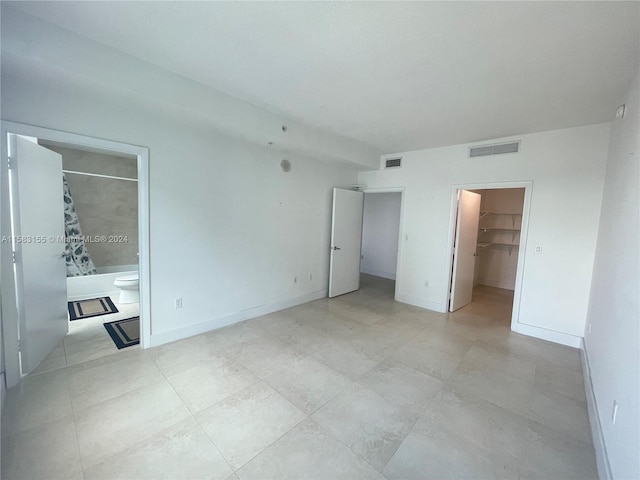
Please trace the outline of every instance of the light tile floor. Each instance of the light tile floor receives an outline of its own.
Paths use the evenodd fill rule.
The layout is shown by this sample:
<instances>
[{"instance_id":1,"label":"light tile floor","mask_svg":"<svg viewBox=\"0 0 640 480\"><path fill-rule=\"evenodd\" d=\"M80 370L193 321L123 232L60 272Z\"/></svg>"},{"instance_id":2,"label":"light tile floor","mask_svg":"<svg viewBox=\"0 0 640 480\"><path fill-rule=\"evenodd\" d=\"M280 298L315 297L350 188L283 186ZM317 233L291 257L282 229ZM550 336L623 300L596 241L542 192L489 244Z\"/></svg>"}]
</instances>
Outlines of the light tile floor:
<instances>
[{"instance_id":1,"label":"light tile floor","mask_svg":"<svg viewBox=\"0 0 640 480\"><path fill-rule=\"evenodd\" d=\"M132 346L119 351L103 325L105 323L122 319L134 317L139 315L139 303L122 304L118 303L118 296L111 296L110 298L118 310L118 313L93 317L69 322L69 332L62 341L37 367L32 374L38 374L78 364L117 353L121 351L140 348L137 346Z\"/></svg>"},{"instance_id":2,"label":"light tile floor","mask_svg":"<svg viewBox=\"0 0 640 480\"><path fill-rule=\"evenodd\" d=\"M393 302L393 282L364 275L360 291L334 299L323 299L192 338L148 350L133 349L32 375L8 393L2 420L2 478L104 478L190 478L253 479L276 478L359 479L494 478L597 478L595 459L590 436L579 351L510 332L511 293L483 286L475 290L473 303L454 314L440 314Z\"/></svg>"}]
</instances>

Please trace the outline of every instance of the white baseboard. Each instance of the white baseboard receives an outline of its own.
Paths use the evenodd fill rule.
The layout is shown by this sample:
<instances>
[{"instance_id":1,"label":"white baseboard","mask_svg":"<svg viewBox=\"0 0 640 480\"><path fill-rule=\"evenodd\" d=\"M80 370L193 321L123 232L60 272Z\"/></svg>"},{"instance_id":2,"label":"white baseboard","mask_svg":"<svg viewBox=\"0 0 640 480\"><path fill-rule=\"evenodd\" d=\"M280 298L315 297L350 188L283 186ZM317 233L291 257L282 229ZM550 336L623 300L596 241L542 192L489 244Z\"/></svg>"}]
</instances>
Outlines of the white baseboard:
<instances>
[{"instance_id":1,"label":"white baseboard","mask_svg":"<svg viewBox=\"0 0 640 480\"><path fill-rule=\"evenodd\" d=\"M1 373L0 374L0 413L1 413L5 403L6 391L5 373L3 372Z\"/></svg>"},{"instance_id":2,"label":"white baseboard","mask_svg":"<svg viewBox=\"0 0 640 480\"><path fill-rule=\"evenodd\" d=\"M370 269L365 268L361 268L361 273L362 273L378 277L394 280L396 279L396 275L395 272L387 272Z\"/></svg>"},{"instance_id":3,"label":"white baseboard","mask_svg":"<svg viewBox=\"0 0 640 480\"><path fill-rule=\"evenodd\" d=\"M582 339L582 337L580 337L539 327L521 323L517 323L513 329L518 333L553 342L575 348L580 348Z\"/></svg>"},{"instance_id":4,"label":"white baseboard","mask_svg":"<svg viewBox=\"0 0 640 480\"><path fill-rule=\"evenodd\" d=\"M282 301L255 307L222 317L176 329L151 335L150 338L150 347L153 347L190 337L257 317L288 308L306 303L323 298L327 296L327 289L323 289L290 299Z\"/></svg>"},{"instance_id":5,"label":"white baseboard","mask_svg":"<svg viewBox=\"0 0 640 480\"><path fill-rule=\"evenodd\" d=\"M404 294L396 294L395 299L400 302L405 303L422 308L442 313L446 313L447 310L445 305L439 302L435 302L412 296Z\"/></svg>"},{"instance_id":6,"label":"white baseboard","mask_svg":"<svg viewBox=\"0 0 640 480\"><path fill-rule=\"evenodd\" d=\"M509 290L513 291L515 288L515 280L506 280L486 278L479 278L477 284L480 285Z\"/></svg>"},{"instance_id":7,"label":"white baseboard","mask_svg":"<svg viewBox=\"0 0 640 480\"><path fill-rule=\"evenodd\" d=\"M592 436L592 440L596 456L596 462L599 478L602 480L609 480L613 478L611 471L605 444L603 433L592 383L588 355L584 341L582 341L580 346L585 389L587 399L588 413Z\"/></svg>"}]
</instances>

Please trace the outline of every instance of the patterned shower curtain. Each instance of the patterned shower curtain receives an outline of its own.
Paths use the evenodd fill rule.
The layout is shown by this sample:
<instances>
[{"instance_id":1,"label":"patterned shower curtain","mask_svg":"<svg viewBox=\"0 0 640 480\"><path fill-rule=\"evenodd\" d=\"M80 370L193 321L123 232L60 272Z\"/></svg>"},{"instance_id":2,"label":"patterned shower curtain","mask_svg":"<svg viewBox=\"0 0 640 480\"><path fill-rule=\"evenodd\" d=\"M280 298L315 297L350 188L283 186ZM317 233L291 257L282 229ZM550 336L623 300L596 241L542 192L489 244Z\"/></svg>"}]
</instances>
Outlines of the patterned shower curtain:
<instances>
[{"instance_id":1,"label":"patterned shower curtain","mask_svg":"<svg viewBox=\"0 0 640 480\"><path fill-rule=\"evenodd\" d=\"M63 173L65 230L66 242L66 259L67 277L97 274L97 270L89 254L83 237L75 207L66 177Z\"/></svg>"}]
</instances>

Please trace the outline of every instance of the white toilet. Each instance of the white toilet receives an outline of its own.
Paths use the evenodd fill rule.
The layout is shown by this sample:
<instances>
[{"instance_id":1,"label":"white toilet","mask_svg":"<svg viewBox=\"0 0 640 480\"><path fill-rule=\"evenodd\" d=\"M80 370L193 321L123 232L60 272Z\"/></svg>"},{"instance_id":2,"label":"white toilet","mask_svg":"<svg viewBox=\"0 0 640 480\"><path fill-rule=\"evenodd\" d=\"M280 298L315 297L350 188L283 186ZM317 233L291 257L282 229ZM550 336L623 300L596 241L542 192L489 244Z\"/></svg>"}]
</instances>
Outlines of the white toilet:
<instances>
[{"instance_id":1,"label":"white toilet","mask_svg":"<svg viewBox=\"0 0 640 480\"><path fill-rule=\"evenodd\" d=\"M121 290L118 303L122 304L139 302L139 276L137 272L136 274L125 275L115 278L114 285Z\"/></svg>"}]
</instances>

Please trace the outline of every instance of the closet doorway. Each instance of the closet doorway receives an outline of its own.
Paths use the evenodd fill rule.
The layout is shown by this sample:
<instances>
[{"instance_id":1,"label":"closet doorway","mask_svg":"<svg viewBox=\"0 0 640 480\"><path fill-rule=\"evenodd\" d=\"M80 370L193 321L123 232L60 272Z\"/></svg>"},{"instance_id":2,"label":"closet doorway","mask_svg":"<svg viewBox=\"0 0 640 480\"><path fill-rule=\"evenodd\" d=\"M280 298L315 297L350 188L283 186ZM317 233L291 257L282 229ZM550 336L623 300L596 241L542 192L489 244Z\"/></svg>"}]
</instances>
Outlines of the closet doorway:
<instances>
[{"instance_id":1,"label":"closet doorway","mask_svg":"<svg viewBox=\"0 0 640 480\"><path fill-rule=\"evenodd\" d=\"M512 331L517 323L519 308L519 296L522 283L524 255L531 189L531 183L472 185L459 186L454 189L454 199L452 229L450 282L448 312L454 312L464 307L468 310L491 309L499 317L510 323Z\"/></svg>"},{"instance_id":2,"label":"closet doorway","mask_svg":"<svg viewBox=\"0 0 640 480\"><path fill-rule=\"evenodd\" d=\"M401 246L401 232L403 205L403 189L366 189L364 193L364 200L360 273L392 281L393 292L389 292L395 299L395 294L398 290L396 282Z\"/></svg>"}]
</instances>

